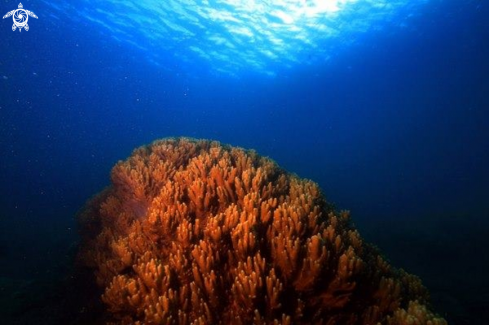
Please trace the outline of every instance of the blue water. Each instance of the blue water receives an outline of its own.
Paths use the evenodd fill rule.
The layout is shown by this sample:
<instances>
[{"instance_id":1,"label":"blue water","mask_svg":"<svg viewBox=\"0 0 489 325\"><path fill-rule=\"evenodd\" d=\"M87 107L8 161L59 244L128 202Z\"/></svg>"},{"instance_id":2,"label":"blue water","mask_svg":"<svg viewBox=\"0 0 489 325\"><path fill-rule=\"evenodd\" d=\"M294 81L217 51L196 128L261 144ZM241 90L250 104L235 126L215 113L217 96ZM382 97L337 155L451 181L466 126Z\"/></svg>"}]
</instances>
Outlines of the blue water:
<instances>
[{"instance_id":1,"label":"blue water","mask_svg":"<svg viewBox=\"0 0 489 325\"><path fill-rule=\"evenodd\" d=\"M161 137L182 136L213 139L241 147L252 148L300 176L315 180L338 209L351 209L354 221L367 230L385 222L418 224L421 229L431 218L451 220L464 216L486 230L489 205L489 7L484 1L455 0L238 1L93 1L85 0L75 2L27 1L22 4L39 18L29 18L29 31L12 31L12 18L0 21L0 266L6 276L30 277L52 271L50 267L76 239L75 213L87 199L109 184L110 169L118 160L127 158L133 149ZM2 15L17 8L18 2L2 1ZM470 246L471 232L463 240ZM443 233L448 243L452 234Z\"/></svg>"},{"instance_id":2,"label":"blue water","mask_svg":"<svg viewBox=\"0 0 489 325\"><path fill-rule=\"evenodd\" d=\"M63 16L69 15L73 21L88 23L103 30L104 35L120 42L122 46L130 46L141 51L138 56L152 62L162 71L185 71L193 75L207 71L240 77L249 70L273 76L285 68L327 61L339 50L361 40L361 35L370 31L387 31L392 28L409 28L410 20L418 14L426 0L407 1L403 0L362 0L314 0L250 1L244 0L188 1L161 1L146 0L137 2L123 1L108 1L101 5L96 1L81 1L76 4L45 2L51 7L49 19L58 21Z\"/></svg>"}]
</instances>

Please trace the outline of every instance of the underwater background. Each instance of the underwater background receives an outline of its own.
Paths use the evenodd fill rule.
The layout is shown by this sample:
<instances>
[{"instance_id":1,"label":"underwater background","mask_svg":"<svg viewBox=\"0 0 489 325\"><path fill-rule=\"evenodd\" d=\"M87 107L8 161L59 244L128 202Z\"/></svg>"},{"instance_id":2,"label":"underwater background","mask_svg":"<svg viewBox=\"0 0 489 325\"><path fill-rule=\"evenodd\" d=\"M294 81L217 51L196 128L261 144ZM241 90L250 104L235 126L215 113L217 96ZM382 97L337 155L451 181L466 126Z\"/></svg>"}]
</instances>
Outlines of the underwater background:
<instances>
[{"instance_id":1,"label":"underwater background","mask_svg":"<svg viewBox=\"0 0 489 325\"><path fill-rule=\"evenodd\" d=\"M0 21L0 324L66 324L77 315L76 307L62 305L70 291L60 283L69 275L77 240L76 214L86 201L110 183L109 172L116 162L129 156L134 148L160 138L175 136L203 138L251 149L276 161L284 169L317 182L338 210L348 209L362 236L379 247L393 264L419 276L430 291L435 309L452 324L489 324L489 70L489 5L483 1L459 0L255 1L81 1L75 2L25 1L22 7L35 13L38 18L28 17L29 30L12 31L12 16ZM1 1L2 15L18 8L18 2Z\"/></svg>"}]
</instances>

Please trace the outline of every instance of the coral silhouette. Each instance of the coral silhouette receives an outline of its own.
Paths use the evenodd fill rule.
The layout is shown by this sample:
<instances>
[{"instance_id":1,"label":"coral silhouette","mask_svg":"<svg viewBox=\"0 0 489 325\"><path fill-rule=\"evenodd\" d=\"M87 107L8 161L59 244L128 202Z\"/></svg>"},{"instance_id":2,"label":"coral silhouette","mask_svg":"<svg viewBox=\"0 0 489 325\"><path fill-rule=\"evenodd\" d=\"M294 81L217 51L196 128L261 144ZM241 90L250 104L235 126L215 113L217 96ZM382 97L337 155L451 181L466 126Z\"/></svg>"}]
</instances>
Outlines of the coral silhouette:
<instances>
[{"instance_id":1,"label":"coral silhouette","mask_svg":"<svg viewBox=\"0 0 489 325\"><path fill-rule=\"evenodd\" d=\"M433 314L428 307L428 293L417 277L391 267L373 247L365 243L352 225L347 212L336 213L325 199L316 183L286 172L270 159L262 157L254 152L209 141L183 138L172 138L157 141L148 146L136 149L128 160L119 162L112 170L112 185L90 201L80 215L81 235L82 239L78 259L80 265L93 269L96 282L104 291L102 298L112 323L125 324L447 324L444 320Z\"/></svg>"}]
</instances>

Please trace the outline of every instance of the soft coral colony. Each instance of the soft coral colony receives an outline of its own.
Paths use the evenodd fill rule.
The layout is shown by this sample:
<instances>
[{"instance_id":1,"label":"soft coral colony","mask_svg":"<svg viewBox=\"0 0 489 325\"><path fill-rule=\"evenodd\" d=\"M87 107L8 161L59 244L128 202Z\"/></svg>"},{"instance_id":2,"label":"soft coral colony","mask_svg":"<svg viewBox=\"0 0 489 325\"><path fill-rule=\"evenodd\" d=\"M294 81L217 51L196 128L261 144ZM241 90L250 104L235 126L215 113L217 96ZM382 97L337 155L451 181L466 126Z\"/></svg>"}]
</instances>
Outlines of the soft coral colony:
<instances>
[{"instance_id":1,"label":"soft coral colony","mask_svg":"<svg viewBox=\"0 0 489 325\"><path fill-rule=\"evenodd\" d=\"M316 183L302 179L281 169L271 160L260 156L254 152L209 141L183 138L172 138L157 141L148 146L136 149L128 160L119 163L112 169L112 185L89 202L80 215L82 241L78 257L80 264L94 270L96 282L104 291L101 297L111 323L126 324L446 324L445 320L435 315L428 307L428 293L417 277L390 266L373 247L365 243L353 227L346 212L336 213L326 201Z\"/></svg>"}]
</instances>

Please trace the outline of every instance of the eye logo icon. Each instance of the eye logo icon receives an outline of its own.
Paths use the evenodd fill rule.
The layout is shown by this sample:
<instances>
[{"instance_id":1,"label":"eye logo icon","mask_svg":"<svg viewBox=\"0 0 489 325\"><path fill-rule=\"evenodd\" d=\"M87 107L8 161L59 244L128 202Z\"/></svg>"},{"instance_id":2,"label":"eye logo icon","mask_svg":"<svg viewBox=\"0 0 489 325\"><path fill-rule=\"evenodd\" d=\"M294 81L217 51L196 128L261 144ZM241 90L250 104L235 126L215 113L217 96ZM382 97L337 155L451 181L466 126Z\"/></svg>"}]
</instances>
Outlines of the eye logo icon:
<instances>
[{"instance_id":1,"label":"eye logo icon","mask_svg":"<svg viewBox=\"0 0 489 325\"><path fill-rule=\"evenodd\" d=\"M38 18L33 12L23 9L23 4L19 2L18 9L8 12L5 16L4 14L3 19L7 18L11 16L13 17L13 20L12 31L14 31L18 28L20 33L23 27L27 32L29 29L29 27L27 23L28 21L28 17L30 16L37 19Z\"/></svg>"}]
</instances>

